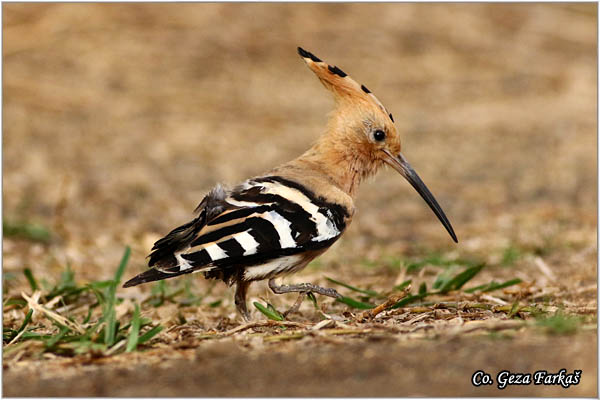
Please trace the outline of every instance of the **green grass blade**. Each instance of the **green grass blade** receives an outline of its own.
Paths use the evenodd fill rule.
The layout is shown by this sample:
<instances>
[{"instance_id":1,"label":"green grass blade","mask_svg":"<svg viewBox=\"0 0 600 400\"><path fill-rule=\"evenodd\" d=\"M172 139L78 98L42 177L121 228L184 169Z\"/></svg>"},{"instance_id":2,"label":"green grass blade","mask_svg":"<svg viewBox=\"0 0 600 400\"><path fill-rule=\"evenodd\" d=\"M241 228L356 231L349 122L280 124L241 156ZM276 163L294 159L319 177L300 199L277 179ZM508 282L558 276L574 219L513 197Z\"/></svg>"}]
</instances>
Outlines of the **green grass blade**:
<instances>
[{"instance_id":1,"label":"green grass blade","mask_svg":"<svg viewBox=\"0 0 600 400\"><path fill-rule=\"evenodd\" d=\"M21 325L8 340L8 341L12 340L25 329L30 322L32 317L33 311L33 309L30 309L26 315L24 320L22 324Z\"/></svg>"},{"instance_id":2,"label":"green grass blade","mask_svg":"<svg viewBox=\"0 0 600 400\"><path fill-rule=\"evenodd\" d=\"M88 306L88 311L86 317L83 319L82 324L87 324L89 321L92 315L93 310L94 310L97 305L95 306Z\"/></svg>"},{"instance_id":3,"label":"green grass blade","mask_svg":"<svg viewBox=\"0 0 600 400\"><path fill-rule=\"evenodd\" d=\"M16 222L14 223L3 220L3 231L4 237L16 237L36 242L48 243L51 239L51 234L49 230L42 225L26 222Z\"/></svg>"},{"instance_id":4,"label":"green grass blade","mask_svg":"<svg viewBox=\"0 0 600 400\"><path fill-rule=\"evenodd\" d=\"M31 288L32 292L34 292L38 290L39 286L35 278L34 277L32 272L29 268L25 268L23 272Z\"/></svg>"},{"instance_id":5,"label":"green grass blade","mask_svg":"<svg viewBox=\"0 0 600 400\"><path fill-rule=\"evenodd\" d=\"M522 282L522 280L518 278L513 279L509 280L502 283L498 283L493 281L487 284L481 285L465 290L466 293L472 293L476 291L487 292L493 291L511 286L518 284Z\"/></svg>"},{"instance_id":6,"label":"green grass blade","mask_svg":"<svg viewBox=\"0 0 600 400\"><path fill-rule=\"evenodd\" d=\"M22 334L21 338L26 339L35 340L39 340L44 341L51 338L52 336L53 335L49 335L32 332L26 332Z\"/></svg>"},{"instance_id":7,"label":"green grass blade","mask_svg":"<svg viewBox=\"0 0 600 400\"><path fill-rule=\"evenodd\" d=\"M91 289L99 290L109 288L113 283L113 280L106 280L104 281L91 282L85 285Z\"/></svg>"},{"instance_id":8,"label":"green grass blade","mask_svg":"<svg viewBox=\"0 0 600 400\"><path fill-rule=\"evenodd\" d=\"M6 300L3 305L5 307L11 305L17 305L23 307L27 305L27 301L21 298L10 298Z\"/></svg>"},{"instance_id":9,"label":"green grass blade","mask_svg":"<svg viewBox=\"0 0 600 400\"><path fill-rule=\"evenodd\" d=\"M98 352L102 353L107 352L108 348L105 344L101 343L97 343L89 340L84 340L86 341L81 341L70 343L70 347L74 350L75 354L84 354L90 352Z\"/></svg>"},{"instance_id":10,"label":"green grass blade","mask_svg":"<svg viewBox=\"0 0 600 400\"><path fill-rule=\"evenodd\" d=\"M439 289L443 287L454 278L454 276L458 267L457 265L449 265L437 276L432 286L433 289Z\"/></svg>"},{"instance_id":11,"label":"green grass blade","mask_svg":"<svg viewBox=\"0 0 600 400\"><path fill-rule=\"evenodd\" d=\"M74 278L74 273L71 269L67 263L66 269L62 271L58 282L55 286L50 289L48 294L44 297L47 299L51 299L58 296L62 296L65 297L70 291L78 290Z\"/></svg>"},{"instance_id":12,"label":"green grass blade","mask_svg":"<svg viewBox=\"0 0 600 400\"><path fill-rule=\"evenodd\" d=\"M147 300L149 304L155 307L160 307L164 303L166 291L166 280L161 280L152 286L151 290L152 296Z\"/></svg>"},{"instance_id":13,"label":"green grass blade","mask_svg":"<svg viewBox=\"0 0 600 400\"><path fill-rule=\"evenodd\" d=\"M316 297L312 292L308 292L307 294L307 298L310 300L314 307L316 311L320 310L318 304Z\"/></svg>"},{"instance_id":14,"label":"green grass blade","mask_svg":"<svg viewBox=\"0 0 600 400\"><path fill-rule=\"evenodd\" d=\"M115 282L115 286L119 284L123 275L129 259L131 252L131 248L128 246L126 246L125 251L122 258L119 266L116 272L114 280Z\"/></svg>"},{"instance_id":15,"label":"green grass blade","mask_svg":"<svg viewBox=\"0 0 600 400\"><path fill-rule=\"evenodd\" d=\"M157 334L163 330L163 326L158 325L139 337L138 341L138 345L142 344L148 341L154 337Z\"/></svg>"},{"instance_id":16,"label":"green grass blade","mask_svg":"<svg viewBox=\"0 0 600 400\"><path fill-rule=\"evenodd\" d=\"M392 290L395 291L401 291L406 288L406 287L412 283L412 280L410 279L403 282L399 285L394 286Z\"/></svg>"},{"instance_id":17,"label":"green grass blade","mask_svg":"<svg viewBox=\"0 0 600 400\"><path fill-rule=\"evenodd\" d=\"M100 327L103 323L103 319L101 318L100 320L95 323L97 324L95 324L86 330L86 332L83 336L87 338L93 337L91 336L95 334L96 334L97 330L98 332Z\"/></svg>"},{"instance_id":18,"label":"green grass blade","mask_svg":"<svg viewBox=\"0 0 600 400\"><path fill-rule=\"evenodd\" d=\"M368 303L362 302L352 299L353 298L342 296L344 297L336 299L337 302L340 302L345 304L351 307L359 309L371 309L375 307L375 305Z\"/></svg>"},{"instance_id":19,"label":"green grass blade","mask_svg":"<svg viewBox=\"0 0 600 400\"><path fill-rule=\"evenodd\" d=\"M104 316L105 323L104 343L110 347L115 341L116 331L115 333L116 323L116 314L114 304L110 305L107 303L105 307Z\"/></svg>"},{"instance_id":20,"label":"green grass blade","mask_svg":"<svg viewBox=\"0 0 600 400\"><path fill-rule=\"evenodd\" d=\"M578 316L566 315L561 312L554 313L554 315L540 318L537 318L536 325L546 330L546 333L558 335L568 335L576 333L583 321L583 319Z\"/></svg>"},{"instance_id":21,"label":"green grass blade","mask_svg":"<svg viewBox=\"0 0 600 400\"><path fill-rule=\"evenodd\" d=\"M26 315L26 316L22 324L18 330L17 329L17 334L24 330L26 327L30 322L32 318L33 313L33 309L30 309Z\"/></svg>"},{"instance_id":22,"label":"green grass blade","mask_svg":"<svg viewBox=\"0 0 600 400\"><path fill-rule=\"evenodd\" d=\"M13 339L16 335L16 330L3 326L2 332L3 336L3 341L7 342Z\"/></svg>"},{"instance_id":23,"label":"green grass blade","mask_svg":"<svg viewBox=\"0 0 600 400\"><path fill-rule=\"evenodd\" d=\"M117 331L117 325L115 308L116 302L116 290L121 280L128 262L131 251L130 247L127 245L119 266L115 274L112 285L111 285L106 289L107 293L105 306L104 309L104 319L106 323L105 328L104 343L110 347L115 344Z\"/></svg>"},{"instance_id":24,"label":"green grass blade","mask_svg":"<svg viewBox=\"0 0 600 400\"><path fill-rule=\"evenodd\" d=\"M512 306L507 316L509 319L514 317L518 312L520 308L519 305L519 300L517 299L512 305Z\"/></svg>"},{"instance_id":25,"label":"green grass blade","mask_svg":"<svg viewBox=\"0 0 600 400\"><path fill-rule=\"evenodd\" d=\"M106 326L105 324L104 329L104 342L108 347L112 346L115 342L117 323L115 309L114 307L107 308L105 315Z\"/></svg>"},{"instance_id":26,"label":"green grass blade","mask_svg":"<svg viewBox=\"0 0 600 400\"><path fill-rule=\"evenodd\" d=\"M456 276L453 281L454 281L454 288L457 290L462 288L465 284L479 273L483 268L486 264L480 264L469 268L464 271Z\"/></svg>"},{"instance_id":27,"label":"green grass blade","mask_svg":"<svg viewBox=\"0 0 600 400\"><path fill-rule=\"evenodd\" d=\"M486 264L481 264L468 268L454 277L454 278L447 282L440 288L439 293L446 293L451 290L458 290L466 283L479 273Z\"/></svg>"},{"instance_id":28,"label":"green grass blade","mask_svg":"<svg viewBox=\"0 0 600 400\"><path fill-rule=\"evenodd\" d=\"M254 302L253 305L263 314L268 318L272 320L279 321L283 321L284 317L278 312L273 312L277 310L272 310L265 307L261 304L257 302Z\"/></svg>"},{"instance_id":29,"label":"green grass blade","mask_svg":"<svg viewBox=\"0 0 600 400\"><path fill-rule=\"evenodd\" d=\"M371 297L379 297L382 296L378 293L372 290L361 289L342 282L336 280L328 277L326 277L327 280L335 284L339 285L356 292L362 293Z\"/></svg>"},{"instance_id":30,"label":"green grass blade","mask_svg":"<svg viewBox=\"0 0 600 400\"><path fill-rule=\"evenodd\" d=\"M496 290L504 288L521 283L523 281L522 280L518 278L514 278L514 279L509 280L499 284L490 284L490 287L483 290L483 292L487 292Z\"/></svg>"},{"instance_id":31,"label":"green grass blade","mask_svg":"<svg viewBox=\"0 0 600 400\"><path fill-rule=\"evenodd\" d=\"M135 350L137 346L139 337L139 331L141 322L140 319L140 310L138 304L136 304L131 324L131 328L126 348L126 352L130 352Z\"/></svg>"},{"instance_id":32,"label":"green grass blade","mask_svg":"<svg viewBox=\"0 0 600 400\"><path fill-rule=\"evenodd\" d=\"M422 299L426 297L428 293L422 293L424 294L410 295L402 299L392 306L391 309L395 309L398 308L403 307L411 303Z\"/></svg>"},{"instance_id":33,"label":"green grass blade","mask_svg":"<svg viewBox=\"0 0 600 400\"><path fill-rule=\"evenodd\" d=\"M217 300L208 304L209 306L209 307L213 308L217 307L222 304L222 299L218 299L220 300Z\"/></svg>"},{"instance_id":34,"label":"green grass blade","mask_svg":"<svg viewBox=\"0 0 600 400\"><path fill-rule=\"evenodd\" d=\"M70 330L68 327L56 324L60 326L60 330L58 334L51 337L50 338L49 340L45 341L45 346L48 350L49 349L55 346Z\"/></svg>"},{"instance_id":35,"label":"green grass blade","mask_svg":"<svg viewBox=\"0 0 600 400\"><path fill-rule=\"evenodd\" d=\"M464 290L464 292L469 293L473 293L477 291L482 291L485 289L489 288L491 284L495 284L497 283L493 281L487 284L478 285L478 286Z\"/></svg>"},{"instance_id":36,"label":"green grass blade","mask_svg":"<svg viewBox=\"0 0 600 400\"><path fill-rule=\"evenodd\" d=\"M280 315L284 320L285 318L272 304L268 303L267 304L267 309L268 309L274 313Z\"/></svg>"}]
</instances>

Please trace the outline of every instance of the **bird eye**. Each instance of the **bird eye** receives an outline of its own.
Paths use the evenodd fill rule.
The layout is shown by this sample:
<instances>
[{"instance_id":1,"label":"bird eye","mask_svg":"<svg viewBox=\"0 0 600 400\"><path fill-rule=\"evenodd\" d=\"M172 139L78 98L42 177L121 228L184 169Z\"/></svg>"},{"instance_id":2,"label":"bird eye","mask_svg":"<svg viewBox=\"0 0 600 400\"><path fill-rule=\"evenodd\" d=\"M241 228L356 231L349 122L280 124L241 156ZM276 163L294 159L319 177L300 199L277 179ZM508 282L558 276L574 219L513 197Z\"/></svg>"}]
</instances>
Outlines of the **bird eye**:
<instances>
[{"instance_id":1,"label":"bird eye","mask_svg":"<svg viewBox=\"0 0 600 400\"><path fill-rule=\"evenodd\" d=\"M386 136L385 132L381 130L376 130L373 134L374 139L379 142L384 140Z\"/></svg>"}]
</instances>

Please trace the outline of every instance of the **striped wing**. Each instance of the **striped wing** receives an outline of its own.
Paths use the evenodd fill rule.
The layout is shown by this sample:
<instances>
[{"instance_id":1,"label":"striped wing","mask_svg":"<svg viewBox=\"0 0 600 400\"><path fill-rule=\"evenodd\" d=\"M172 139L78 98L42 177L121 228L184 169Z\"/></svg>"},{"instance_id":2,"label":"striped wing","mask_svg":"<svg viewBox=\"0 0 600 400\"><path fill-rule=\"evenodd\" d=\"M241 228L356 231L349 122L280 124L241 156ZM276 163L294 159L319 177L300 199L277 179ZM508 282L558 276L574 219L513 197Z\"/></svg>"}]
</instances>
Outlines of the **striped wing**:
<instances>
[{"instance_id":1,"label":"striped wing","mask_svg":"<svg viewBox=\"0 0 600 400\"><path fill-rule=\"evenodd\" d=\"M345 229L348 212L343 206L327 202L299 184L277 176L270 176L247 181L230 192L224 194L219 198L207 196L196 220L177 229L156 244L150 257L150 263L155 269L147 271L145 281L163 279L190 272L203 271L207 277L223 279L228 282L235 276L247 279L262 279L285 272L301 262L300 253L322 250L335 242Z\"/></svg>"},{"instance_id":2,"label":"striped wing","mask_svg":"<svg viewBox=\"0 0 600 400\"><path fill-rule=\"evenodd\" d=\"M288 256L304 252L326 248L339 238L345 227L345 218L348 213L339 206L328 204L300 185L279 177L266 177L248 181L233 191L224 201L227 205L226 210L207 222L187 249L177 254L180 269L201 269L207 266L213 271L207 272L207 276L228 277L241 267L246 267L246 275L252 275L252 269L280 258L285 258L286 263L273 263L273 269L292 267L299 260Z\"/></svg>"}]
</instances>

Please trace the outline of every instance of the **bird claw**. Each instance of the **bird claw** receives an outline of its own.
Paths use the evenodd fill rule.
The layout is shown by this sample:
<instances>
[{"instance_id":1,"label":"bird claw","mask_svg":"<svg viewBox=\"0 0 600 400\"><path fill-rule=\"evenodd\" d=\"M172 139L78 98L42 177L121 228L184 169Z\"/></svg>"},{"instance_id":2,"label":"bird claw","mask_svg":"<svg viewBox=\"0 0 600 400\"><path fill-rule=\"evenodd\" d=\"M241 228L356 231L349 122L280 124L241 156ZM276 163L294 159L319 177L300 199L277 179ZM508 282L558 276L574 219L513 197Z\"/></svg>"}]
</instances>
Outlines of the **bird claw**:
<instances>
[{"instance_id":1,"label":"bird claw","mask_svg":"<svg viewBox=\"0 0 600 400\"><path fill-rule=\"evenodd\" d=\"M249 312L247 310L243 311L238 309L238 311L241 316L243 320L243 321L247 323L252 321L252 319Z\"/></svg>"},{"instance_id":2,"label":"bird claw","mask_svg":"<svg viewBox=\"0 0 600 400\"><path fill-rule=\"evenodd\" d=\"M307 294L306 292L300 292L298 297L296 301L292 307L291 307L286 311L282 314L285 319L289 314L296 313L299 309Z\"/></svg>"}]
</instances>

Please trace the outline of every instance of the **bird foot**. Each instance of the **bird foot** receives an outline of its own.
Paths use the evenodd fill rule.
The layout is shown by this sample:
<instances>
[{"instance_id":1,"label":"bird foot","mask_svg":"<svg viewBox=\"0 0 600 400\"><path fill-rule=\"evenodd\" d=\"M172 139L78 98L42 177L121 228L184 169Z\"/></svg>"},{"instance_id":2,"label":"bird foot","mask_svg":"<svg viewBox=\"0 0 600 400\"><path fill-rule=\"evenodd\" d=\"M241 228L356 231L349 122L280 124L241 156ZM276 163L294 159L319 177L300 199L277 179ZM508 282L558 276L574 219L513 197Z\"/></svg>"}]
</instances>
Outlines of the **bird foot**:
<instances>
[{"instance_id":1,"label":"bird foot","mask_svg":"<svg viewBox=\"0 0 600 400\"><path fill-rule=\"evenodd\" d=\"M290 314L298 311L300 306L308 293L315 293L334 298L339 298L343 297L334 289L330 288L324 288L313 284L307 283L292 285L283 285L279 286L276 284L274 279L270 279L268 284L270 289L276 294L293 293L299 293L299 296L292 307L283 313L284 318L285 317Z\"/></svg>"},{"instance_id":2,"label":"bird foot","mask_svg":"<svg viewBox=\"0 0 600 400\"><path fill-rule=\"evenodd\" d=\"M324 288L313 284L307 283L298 284L292 285L283 285L279 286L275 283L274 279L270 279L268 284L270 289L276 294L293 293L301 293L305 295L308 293L315 293L323 295L334 298L343 298L335 289L329 288Z\"/></svg>"}]
</instances>

